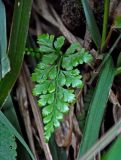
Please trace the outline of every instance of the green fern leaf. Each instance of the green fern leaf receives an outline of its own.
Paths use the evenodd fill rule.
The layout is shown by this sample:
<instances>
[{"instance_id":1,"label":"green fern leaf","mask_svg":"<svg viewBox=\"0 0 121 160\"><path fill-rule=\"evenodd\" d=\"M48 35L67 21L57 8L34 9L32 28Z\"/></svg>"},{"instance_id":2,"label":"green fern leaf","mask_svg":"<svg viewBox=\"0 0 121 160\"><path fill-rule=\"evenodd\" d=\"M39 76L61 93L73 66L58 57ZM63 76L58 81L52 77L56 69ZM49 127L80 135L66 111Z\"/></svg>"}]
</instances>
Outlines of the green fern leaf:
<instances>
[{"instance_id":1,"label":"green fern leaf","mask_svg":"<svg viewBox=\"0 0 121 160\"><path fill-rule=\"evenodd\" d=\"M69 110L69 106L70 104L75 102L76 99L74 91L75 88L82 88L83 86L82 77L80 74L79 70L75 68L77 65L90 62L92 60L92 56L82 48L80 48L79 44L75 43L70 46L65 53L65 55L61 50L61 49L64 43L65 37L61 36L56 39L55 39L53 35L43 34L38 37L37 41L40 46L39 50L42 55L41 61L40 62L35 69L34 73L32 75L32 80L36 82L35 88L33 89L33 93L34 95L39 97L38 104L42 109L43 121L44 125L45 137L47 141L48 141L52 133L54 132L55 128L59 127L60 126L60 122L63 118L63 114L68 112Z\"/></svg>"},{"instance_id":2,"label":"green fern leaf","mask_svg":"<svg viewBox=\"0 0 121 160\"><path fill-rule=\"evenodd\" d=\"M79 74L79 70L77 69L72 69L74 70L64 71L63 72L64 76L65 75L66 82L65 83L67 87L72 86L73 88L77 87L78 88L82 88L83 86L82 79L81 81L82 76L80 75Z\"/></svg>"},{"instance_id":3,"label":"green fern leaf","mask_svg":"<svg viewBox=\"0 0 121 160\"><path fill-rule=\"evenodd\" d=\"M91 61L92 59L91 53L90 55L87 51L86 53L86 50L83 48L79 48L81 49L77 48L80 49L76 51L75 48L71 51L75 51L71 53L70 51L65 52L69 54L66 54L63 56L62 67L67 70L72 70L74 66L75 67L79 65L79 64L83 64L84 62L87 63Z\"/></svg>"},{"instance_id":4,"label":"green fern leaf","mask_svg":"<svg viewBox=\"0 0 121 160\"><path fill-rule=\"evenodd\" d=\"M63 36L61 36L58 38L57 39L54 43L54 47L58 50L59 49L60 50L64 43L65 39Z\"/></svg>"},{"instance_id":5,"label":"green fern leaf","mask_svg":"<svg viewBox=\"0 0 121 160\"><path fill-rule=\"evenodd\" d=\"M71 44L69 48L66 50L65 54L67 55L75 53L77 50L80 50L80 45L78 43L74 43L72 44Z\"/></svg>"},{"instance_id":6,"label":"green fern leaf","mask_svg":"<svg viewBox=\"0 0 121 160\"><path fill-rule=\"evenodd\" d=\"M3 160L16 160L17 153L16 150L16 146L17 148L15 138L14 136L8 128L1 122L0 123L0 159Z\"/></svg>"},{"instance_id":7,"label":"green fern leaf","mask_svg":"<svg viewBox=\"0 0 121 160\"><path fill-rule=\"evenodd\" d=\"M40 46L39 51L43 53L54 53L55 51L53 47L54 36L52 35L49 36L48 34L43 34L39 36L38 37L37 42Z\"/></svg>"}]
</instances>

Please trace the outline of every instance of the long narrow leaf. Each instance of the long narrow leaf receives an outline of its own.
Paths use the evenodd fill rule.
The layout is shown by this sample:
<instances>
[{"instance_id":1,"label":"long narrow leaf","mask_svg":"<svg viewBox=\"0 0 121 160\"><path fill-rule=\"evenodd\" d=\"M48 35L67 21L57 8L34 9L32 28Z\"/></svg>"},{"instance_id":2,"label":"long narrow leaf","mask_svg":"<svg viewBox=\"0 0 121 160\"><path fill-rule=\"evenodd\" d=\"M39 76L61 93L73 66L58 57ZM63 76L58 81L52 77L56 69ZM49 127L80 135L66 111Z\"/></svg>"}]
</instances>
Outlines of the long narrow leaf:
<instances>
[{"instance_id":1,"label":"long narrow leaf","mask_svg":"<svg viewBox=\"0 0 121 160\"><path fill-rule=\"evenodd\" d=\"M6 36L7 38L6 31L6 17L5 8L3 3L2 0L0 0L0 79L4 77L6 73L10 71L10 66L8 57L6 53L7 47L7 40Z\"/></svg>"},{"instance_id":2,"label":"long narrow leaf","mask_svg":"<svg viewBox=\"0 0 121 160\"><path fill-rule=\"evenodd\" d=\"M21 136L22 135L21 132L21 131L18 120L17 115L16 115L12 100L10 95L9 95L5 103L4 104L3 109L2 107L2 111L6 117L13 126L18 132ZM23 145L19 142L17 144L17 157L19 157L19 160L29 160L31 159L28 152L24 149Z\"/></svg>"},{"instance_id":3,"label":"long narrow leaf","mask_svg":"<svg viewBox=\"0 0 121 160\"><path fill-rule=\"evenodd\" d=\"M5 100L10 91L14 84L16 80L19 73L22 62L24 56L24 52L27 35L29 23L30 11L31 13L32 0L16 0L15 3L14 13L13 18L11 34L9 46L8 51L11 67L11 71L8 73L6 75L0 82L0 108L2 107L3 103Z\"/></svg>"},{"instance_id":4,"label":"long narrow leaf","mask_svg":"<svg viewBox=\"0 0 121 160\"><path fill-rule=\"evenodd\" d=\"M101 37L98 27L95 20L94 16L90 7L89 4L88 0L81 0L83 6L86 19L87 24L91 35L93 40L95 43L95 44L97 47L98 49L100 47Z\"/></svg>"},{"instance_id":5,"label":"long narrow leaf","mask_svg":"<svg viewBox=\"0 0 121 160\"><path fill-rule=\"evenodd\" d=\"M15 137L11 131L11 130L6 127L2 122L1 120L0 122L0 159L3 160L16 160L17 154L17 150L16 150L17 148L17 144L15 138Z\"/></svg>"},{"instance_id":6,"label":"long narrow leaf","mask_svg":"<svg viewBox=\"0 0 121 160\"><path fill-rule=\"evenodd\" d=\"M53 160L67 160L66 150L64 148L60 147L57 145L53 134L49 142L49 145Z\"/></svg>"},{"instance_id":7,"label":"long narrow leaf","mask_svg":"<svg viewBox=\"0 0 121 160\"><path fill-rule=\"evenodd\" d=\"M121 136L119 136L115 142L114 144L113 142L113 144L109 150L102 159L103 160L121 160Z\"/></svg>"},{"instance_id":8,"label":"long narrow leaf","mask_svg":"<svg viewBox=\"0 0 121 160\"><path fill-rule=\"evenodd\" d=\"M3 107L2 110L2 111L7 118L10 122L16 129L20 134L21 132L21 131L17 117L14 107L12 100L10 95L9 95L6 100L6 102L5 102Z\"/></svg>"},{"instance_id":9,"label":"long narrow leaf","mask_svg":"<svg viewBox=\"0 0 121 160\"><path fill-rule=\"evenodd\" d=\"M84 155L84 156L81 157L81 160L89 160L93 158L95 156L100 152L108 145L121 133L121 120L118 120L120 121L116 123L103 137L102 136L100 140L96 142L97 143L93 145ZM107 152L106 156L108 154ZM106 157L105 155L104 157Z\"/></svg>"},{"instance_id":10,"label":"long narrow leaf","mask_svg":"<svg viewBox=\"0 0 121 160\"><path fill-rule=\"evenodd\" d=\"M35 159L33 155L28 146L24 140L14 127L12 125L1 111L0 112L0 120L8 129L9 127L9 129L11 132L12 133L16 136L21 143L26 149L30 155L32 159L32 160L36 160Z\"/></svg>"},{"instance_id":11,"label":"long narrow leaf","mask_svg":"<svg viewBox=\"0 0 121 160\"><path fill-rule=\"evenodd\" d=\"M89 107L89 111L86 122L84 136L82 140L82 141L79 152L78 157L79 160L80 158L96 141L98 137L99 131L106 105L108 99L109 91L113 81L115 70L112 60L111 56L103 67L97 84L96 89L93 96L92 100Z\"/></svg>"},{"instance_id":12,"label":"long narrow leaf","mask_svg":"<svg viewBox=\"0 0 121 160\"><path fill-rule=\"evenodd\" d=\"M107 29L108 25L108 22L109 12L110 0L104 0L104 12L103 25L102 37L101 44L101 48L103 48L106 38Z\"/></svg>"}]
</instances>

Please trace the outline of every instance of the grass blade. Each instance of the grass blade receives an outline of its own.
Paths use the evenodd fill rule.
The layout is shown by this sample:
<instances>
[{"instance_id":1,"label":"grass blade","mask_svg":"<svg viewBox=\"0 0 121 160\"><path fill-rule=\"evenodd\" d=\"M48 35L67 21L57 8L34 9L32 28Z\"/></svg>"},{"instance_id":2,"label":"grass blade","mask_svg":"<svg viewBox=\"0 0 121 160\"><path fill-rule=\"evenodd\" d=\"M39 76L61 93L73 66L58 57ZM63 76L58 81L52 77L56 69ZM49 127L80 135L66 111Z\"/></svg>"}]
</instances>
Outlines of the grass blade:
<instances>
[{"instance_id":1,"label":"grass blade","mask_svg":"<svg viewBox=\"0 0 121 160\"><path fill-rule=\"evenodd\" d=\"M7 49L7 42L6 27L6 17L5 8L3 3L2 0L0 0L0 79L4 77L6 74L6 73L10 71L10 66L8 57L6 53Z\"/></svg>"},{"instance_id":2,"label":"grass blade","mask_svg":"<svg viewBox=\"0 0 121 160\"><path fill-rule=\"evenodd\" d=\"M101 37L98 27L95 20L94 16L90 7L89 4L88 0L81 0L83 6L86 19L87 24L93 40L94 41L97 48L99 48L100 47Z\"/></svg>"},{"instance_id":3,"label":"grass blade","mask_svg":"<svg viewBox=\"0 0 121 160\"><path fill-rule=\"evenodd\" d=\"M57 145L53 134L51 138L50 137L49 145L51 152L53 160L67 160L66 150L64 148L60 147Z\"/></svg>"},{"instance_id":4,"label":"grass blade","mask_svg":"<svg viewBox=\"0 0 121 160\"><path fill-rule=\"evenodd\" d=\"M0 121L8 128L10 128L8 129L12 131L11 132L17 137L15 138L19 138L18 139L24 147L25 147L32 159L32 160L36 160L35 159L33 155L28 146L24 140L14 127L12 125L1 111L0 112Z\"/></svg>"},{"instance_id":5,"label":"grass blade","mask_svg":"<svg viewBox=\"0 0 121 160\"><path fill-rule=\"evenodd\" d=\"M14 109L14 106L10 95L8 95L8 96L5 103L4 104L3 109L2 107L2 111L7 118L10 122L16 129L21 135L21 131L18 120L16 113Z\"/></svg>"},{"instance_id":6,"label":"grass blade","mask_svg":"<svg viewBox=\"0 0 121 160\"><path fill-rule=\"evenodd\" d=\"M89 160L91 159L100 152L109 144L120 134L121 130L121 120L118 120L120 121L116 123L102 138L101 136L101 139L87 151L84 155L84 156L81 157L81 160Z\"/></svg>"},{"instance_id":7,"label":"grass blade","mask_svg":"<svg viewBox=\"0 0 121 160\"><path fill-rule=\"evenodd\" d=\"M10 61L11 67L11 71L8 73L6 75L0 82L0 108L2 107L3 103L5 100L10 91L14 84L16 80L19 73L22 62L24 55L25 45L28 31L30 12L31 12L32 0L16 0L15 3L13 19L12 26L11 35L9 44L8 53Z\"/></svg>"},{"instance_id":8,"label":"grass blade","mask_svg":"<svg viewBox=\"0 0 121 160\"><path fill-rule=\"evenodd\" d=\"M78 156L78 160L83 156L86 151L94 144L98 137L99 131L105 109L106 104L108 99L109 91L113 81L115 70L112 60L111 56L103 67L97 84L92 100L89 107L89 111L86 122L84 134L80 148ZM95 126L95 127L92 126L96 125Z\"/></svg>"},{"instance_id":9,"label":"grass blade","mask_svg":"<svg viewBox=\"0 0 121 160\"><path fill-rule=\"evenodd\" d=\"M120 135L114 143L109 150L102 159L103 160L121 160L121 137Z\"/></svg>"},{"instance_id":10,"label":"grass blade","mask_svg":"<svg viewBox=\"0 0 121 160\"><path fill-rule=\"evenodd\" d=\"M9 95L2 109L2 111L6 117L9 121L14 127L18 132L21 136L22 135L18 120L16 113L14 109L14 106L10 95ZM31 160L31 159L28 153L24 148L22 144L18 141L17 144L17 157L19 157L19 160Z\"/></svg>"},{"instance_id":11,"label":"grass blade","mask_svg":"<svg viewBox=\"0 0 121 160\"><path fill-rule=\"evenodd\" d=\"M17 144L15 138L15 137L11 131L11 130L6 127L7 126L3 124L1 120L0 123L0 159L3 160L16 160L17 154L17 149L16 151L17 147Z\"/></svg>"},{"instance_id":12,"label":"grass blade","mask_svg":"<svg viewBox=\"0 0 121 160\"><path fill-rule=\"evenodd\" d=\"M118 57L117 60L117 64L116 65L117 67L121 67L121 52L120 52Z\"/></svg>"},{"instance_id":13,"label":"grass blade","mask_svg":"<svg viewBox=\"0 0 121 160\"><path fill-rule=\"evenodd\" d=\"M110 0L105 0L104 3L104 14L103 25L102 38L101 43L101 47L102 49L105 43L107 30L108 20L109 12Z\"/></svg>"}]
</instances>

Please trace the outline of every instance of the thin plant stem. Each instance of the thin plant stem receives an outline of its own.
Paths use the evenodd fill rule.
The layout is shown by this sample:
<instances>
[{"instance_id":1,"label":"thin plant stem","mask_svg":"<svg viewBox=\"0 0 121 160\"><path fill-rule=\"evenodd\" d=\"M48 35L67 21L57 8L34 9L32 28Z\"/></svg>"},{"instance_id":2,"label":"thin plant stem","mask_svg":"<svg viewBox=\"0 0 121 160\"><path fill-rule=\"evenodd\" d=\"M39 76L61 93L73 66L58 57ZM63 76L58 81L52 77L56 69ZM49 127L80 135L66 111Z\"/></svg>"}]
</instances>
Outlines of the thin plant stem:
<instances>
[{"instance_id":1,"label":"thin plant stem","mask_svg":"<svg viewBox=\"0 0 121 160\"><path fill-rule=\"evenodd\" d=\"M109 8L110 0L105 0L104 3L104 13L103 26L102 36L101 45L101 49L102 49L105 43L107 30L108 19L109 15Z\"/></svg>"},{"instance_id":2,"label":"thin plant stem","mask_svg":"<svg viewBox=\"0 0 121 160\"><path fill-rule=\"evenodd\" d=\"M118 43L121 38L121 32L120 34L111 48L108 53L104 58L104 59L99 68L101 69L102 67L108 59L109 58L111 54L114 50L116 47Z\"/></svg>"},{"instance_id":3,"label":"thin plant stem","mask_svg":"<svg viewBox=\"0 0 121 160\"><path fill-rule=\"evenodd\" d=\"M120 41L121 37L121 32L120 34L113 45L109 51L105 56L102 62L96 71L96 73L99 73L101 69L107 61L111 54L114 50L119 41ZM91 84L93 80L94 80L97 75L98 74L94 74L90 82L88 83ZM117 73L114 74L117 75Z\"/></svg>"}]
</instances>

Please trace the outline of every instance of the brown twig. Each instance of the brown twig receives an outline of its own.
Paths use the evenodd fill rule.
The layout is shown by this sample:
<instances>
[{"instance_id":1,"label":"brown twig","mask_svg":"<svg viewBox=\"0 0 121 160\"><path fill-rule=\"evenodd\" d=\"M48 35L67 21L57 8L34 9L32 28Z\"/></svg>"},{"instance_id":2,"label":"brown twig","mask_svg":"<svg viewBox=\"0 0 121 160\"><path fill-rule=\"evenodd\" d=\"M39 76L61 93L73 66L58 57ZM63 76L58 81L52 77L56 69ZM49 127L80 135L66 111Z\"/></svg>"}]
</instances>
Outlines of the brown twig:
<instances>
[{"instance_id":1,"label":"brown twig","mask_svg":"<svg viewBox=\"0 0 121 160\"><path fill-rule=\"evenodd\" d=\"M21 73L18 80L19 85L18 86L16 90L16 93L19 106L20 112L24 122L27 135L30 146L31 149L34 155L36 160L39 158L37 158L37 154L36 152L33 138L32 129L31 123L30 116L28 108L28 103L26 89L23 79L22 71Z\"/></svg>"},{"instance_id":2,"label":"brown twig","mask_svg":"<svg viewBox=\"0 0 121 160\"><path fill-rule=\"evenodd\" d=\"M60 30L64 35L70 43L79 42L82 47L82 40L80 39L81 40L77 39L76 38L76 37L66 28L58 15L52 6L50 6L53 13L57 21L58 25L58 27Z\"/></svg>"},{"instance_id":3,"label":"brown twig","mask_svg":"<svg viewBox=\"0 0 121 160\"><path fill-rule=\"evenodd\" d=\"M66 28L61 20L61 19L57 13L56 12L54 8L45 1L47 0L36 0L37 7L36 7L35 3L33 7L37 14L41 16L47 21L51 24L58 28L67 39L70 43L77 42L81 43L80 44L81 46L83 42L79 37L79 39L77 38ZM50 11L49 9L51 9L51 13ZM52 14L53 12L53 16Z\"/></svg>"}]
</instances>

